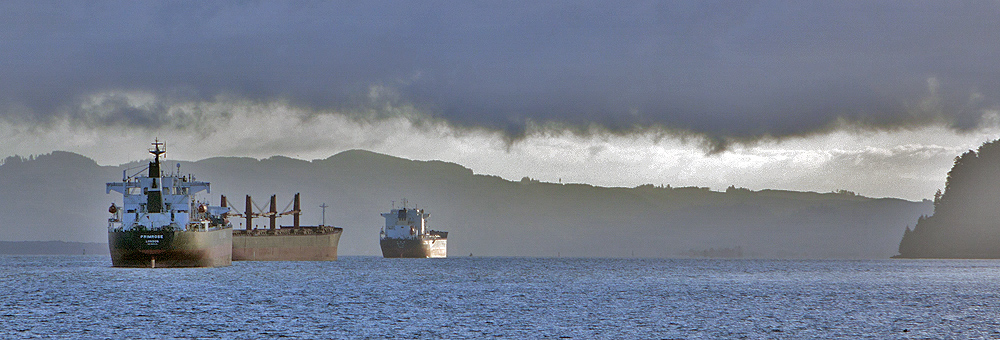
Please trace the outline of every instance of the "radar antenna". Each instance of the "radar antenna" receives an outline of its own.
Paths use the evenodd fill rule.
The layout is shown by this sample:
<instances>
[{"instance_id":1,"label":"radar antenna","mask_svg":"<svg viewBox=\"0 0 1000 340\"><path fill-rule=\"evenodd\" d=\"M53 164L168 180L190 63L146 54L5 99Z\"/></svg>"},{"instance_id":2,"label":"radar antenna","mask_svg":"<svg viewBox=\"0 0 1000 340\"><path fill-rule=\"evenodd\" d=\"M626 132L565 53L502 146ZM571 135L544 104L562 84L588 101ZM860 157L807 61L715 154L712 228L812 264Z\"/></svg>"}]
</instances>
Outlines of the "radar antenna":
<instances>
[{"instance_id":1,"label":"radar antenna","mask_svg":"<svg viewBox=\"0 0 1000 340\"><path fill-rule=\"evenodd\" d=\"M166 143L164 142L160 142L157 138L154 143L151 144L155 147L154 148L149 150L150 153L153 154L157 163L159 162L160 155L165 154L166 152ZM162 145L162 150L161 148Z\"/></svg>"}]
</instances>

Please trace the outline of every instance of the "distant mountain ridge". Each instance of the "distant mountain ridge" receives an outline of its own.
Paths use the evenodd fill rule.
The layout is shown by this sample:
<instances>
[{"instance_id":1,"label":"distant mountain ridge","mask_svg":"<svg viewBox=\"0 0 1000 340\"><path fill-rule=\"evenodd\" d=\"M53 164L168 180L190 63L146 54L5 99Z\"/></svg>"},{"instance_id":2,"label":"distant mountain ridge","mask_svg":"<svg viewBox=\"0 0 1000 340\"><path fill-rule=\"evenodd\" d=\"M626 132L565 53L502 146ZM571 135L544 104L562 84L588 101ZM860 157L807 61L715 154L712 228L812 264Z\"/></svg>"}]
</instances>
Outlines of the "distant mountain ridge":
<instances>
[{"instance_id":1,"label":"distant mountain ridge","mask_svg":"<svg viewBox=\"0 0 1000 340\"><path fill-rule=\"evenodd\" d=\"M456 164L439 161L415 161L362 150L348 150L324 159L308 161L279 156L264 159L216 157L193 162L180 162L182 173L194 173L198 180L211 181L211 195L200 196L218 205L221 193L241 212L245 195L250 194L259 207L265 205L269 196L277 193L279 211L297 191L302 193L304 224L318 224L321 219L319 204L328 203L326 223L345 227L340 247L341 255L378 255L378 230L385 220L378 214L405 200L430 212L430 228L450 232L449 255L522 256L675 257L710 254L716 249L739 249L741 257L800 258L883 258L894 255L902 227L931 211L931 203L888 198L876 199L845 193L821 193L772 190L753 191L734 187L722 193L702 188L643 185L633 188L610 188L579 184L546 183L526 178L515 182L495 176L475 174L472 170ZM104 183L120 180L125 166L100 166L88 158L67 152L55 152L30 159L8 158L0 167L0 240L66 240L98 242L106 239L107 207L122 197L105 193ZM175 171L177 162L168 160L164 170ZM236 228L243 228L241 219L230 219ZM263 227L267 220L254 220Z\"/></svg>"}]
</instances>

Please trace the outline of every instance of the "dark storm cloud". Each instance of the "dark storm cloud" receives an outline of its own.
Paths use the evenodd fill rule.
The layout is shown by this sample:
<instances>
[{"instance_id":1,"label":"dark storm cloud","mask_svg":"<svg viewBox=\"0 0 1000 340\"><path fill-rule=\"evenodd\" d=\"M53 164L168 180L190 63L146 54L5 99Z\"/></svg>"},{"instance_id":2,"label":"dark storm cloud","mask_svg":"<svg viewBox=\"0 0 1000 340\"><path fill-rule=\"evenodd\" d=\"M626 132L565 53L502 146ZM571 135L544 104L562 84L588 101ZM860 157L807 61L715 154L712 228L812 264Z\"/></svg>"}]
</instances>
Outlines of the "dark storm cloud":
<instances>
[{"instance_id":1,"label":"dark storm cloud","mask_svg":"<svg viewBox=\"0 0 1000 340\"><path fill-rule=\"evenodd\" d=\"M719 149L729 142L824 132L841 120L872 128L901 128L943 119L959 130L977 125L983 109L995 107L1000 96L1000 69L995 64L1000 54L1000 9L996 2L837 2L665 1L643 2L475 2L455 1L339 2L51 2L0 2L0 107L10 108L0 114L44 121L48 116L81 114L75 109L87 96L105 91L147 91L164 100L215 100L221 96L261 101L281 99L302 107L350 109L374 105L368 89L375 85L393 90L393 101L410 104L458 126L485 127L520 136L528 124L554 123L583 130L594 123L622 134L656 127L702 134ZM145 107L134 117L122 106L112 111L139 125L171 124L156 114L166 109Z\"/></svg>"}]
</instances>

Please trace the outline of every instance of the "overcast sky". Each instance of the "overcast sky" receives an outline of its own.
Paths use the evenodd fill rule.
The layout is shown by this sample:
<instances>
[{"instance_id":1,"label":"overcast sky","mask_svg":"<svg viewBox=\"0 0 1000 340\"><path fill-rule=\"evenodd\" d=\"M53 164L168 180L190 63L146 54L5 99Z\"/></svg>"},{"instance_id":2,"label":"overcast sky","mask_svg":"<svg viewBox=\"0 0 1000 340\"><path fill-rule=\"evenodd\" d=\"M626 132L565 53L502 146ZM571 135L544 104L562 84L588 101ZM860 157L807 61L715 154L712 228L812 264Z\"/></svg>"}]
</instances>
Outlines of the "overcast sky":
<instances>
[{"instance_id":1,"label":"overcast sky","mask_svg":"<svg viewBox=\"0 0 1000 340\"><path fill-rule=\"evenodd\" d=\"M545 180L620 186L659 184L825 191L844 189L878 197L929 198L943 183L954 156L1000 136L998 119L1000 92L1000 2L822 1L501 2L435 1L361 2L83 2L4 1L0 7L0 157L64 150L85 154L108 166L142 158L151 137L169 141L171 158L194 160L216 156L325 158L343 150L359 148L415 159L440 159L510 179L528 176Z\"/></svg>"}]
</instances>

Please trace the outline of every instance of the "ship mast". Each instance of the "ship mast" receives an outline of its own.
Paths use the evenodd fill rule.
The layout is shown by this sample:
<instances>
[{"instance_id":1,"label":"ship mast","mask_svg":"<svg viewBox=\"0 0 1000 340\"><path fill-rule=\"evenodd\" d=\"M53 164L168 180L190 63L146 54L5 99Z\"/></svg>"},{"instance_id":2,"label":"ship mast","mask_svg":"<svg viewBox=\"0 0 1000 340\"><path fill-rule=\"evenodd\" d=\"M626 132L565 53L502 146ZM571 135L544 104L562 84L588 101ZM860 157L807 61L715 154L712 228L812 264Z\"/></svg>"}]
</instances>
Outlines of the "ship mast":
<instances>
[{"instance_id":1,"label":"ship mast","mask_svg":"<svg viewBox=\"0 0 1000 340\"><path fill-rule=\"evenodd\" d=\"M166 149L165 142L159 142L157 138L153 144L154 148L149 150L150 153L154 155L154 163L158 165L160 164L159 160L160 156L161 155L166 153ZM162 145L163 149L161 150L160 146L161 147ZM154 176L149 176L152 177Z\"/></svg>"},{"instance_id":2,"label":"ship mast","mask_svg":"<svg viewBox=\"0 0 1000 340\"><path fill-rule=\"evenodd\" d=\"M270 206L269 217L270 223L269 230L274 231L276 228L276 220L277 216L276 203L276 195L272 195L270 199Z\"/></svg>"},{"instance_id":3,"label":"ship mast","mask_svg":"<svg viewBox=\"0 0 1000 340\"><path fill-rule=\"evenodd\" d=\"M297 229L300 227L300 193L296 193L293 200L293 227Z\"/></svg>"},{"instance_id":4,"label":"ship mast","mask_svg":"<svg viewBox=\"0 0 1000 340\"><path fill-rule=\"evenodd\" d=\"M162 194L160 187L160 179L161 175L160 168L160 156L166 152L165 142L159 142L158 139L153 144L154 148L149 150L150 153L154 155L154 160L149 165L149 170L148 177L152 179L151 186L148 190L147 197L147 213L161 213L163 209ZM160 148L162 145L163 149Z\"/></svg>"},{"instance_id":5,"label":"ship mast","mask_svg":"<svg viewBox=\"0 0 1000 340\"><path fill-rule=\"evenodd\" d=\"M322 208L322 224L320 224L325 226L325 210L328 206L324 201L323 205L318 206Z\"/></svg>"}]
</instances>

